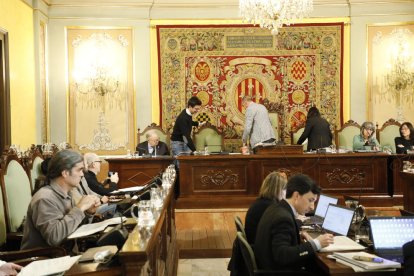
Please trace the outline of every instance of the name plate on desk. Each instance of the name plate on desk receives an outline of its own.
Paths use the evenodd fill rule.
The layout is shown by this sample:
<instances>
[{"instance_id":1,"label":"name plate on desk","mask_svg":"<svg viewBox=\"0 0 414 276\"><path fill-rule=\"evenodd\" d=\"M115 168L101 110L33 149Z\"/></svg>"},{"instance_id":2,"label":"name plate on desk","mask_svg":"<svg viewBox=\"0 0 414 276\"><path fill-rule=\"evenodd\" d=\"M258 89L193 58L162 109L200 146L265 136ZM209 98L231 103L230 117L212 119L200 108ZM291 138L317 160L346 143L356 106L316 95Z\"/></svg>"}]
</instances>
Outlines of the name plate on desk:
<instances>
[{"instance_id":1,"label":"name plate on desk","mask_svg":"<svg viewBox=\"0 0 414 276\"><path fill-rule=\"evenodd\" d=\"M303 154L303 146L301 145L273 145L271 146L260 146L256 147L256 154L263 155L273 154L277 155L286 154Z\"/></svg>"}]
</instances>

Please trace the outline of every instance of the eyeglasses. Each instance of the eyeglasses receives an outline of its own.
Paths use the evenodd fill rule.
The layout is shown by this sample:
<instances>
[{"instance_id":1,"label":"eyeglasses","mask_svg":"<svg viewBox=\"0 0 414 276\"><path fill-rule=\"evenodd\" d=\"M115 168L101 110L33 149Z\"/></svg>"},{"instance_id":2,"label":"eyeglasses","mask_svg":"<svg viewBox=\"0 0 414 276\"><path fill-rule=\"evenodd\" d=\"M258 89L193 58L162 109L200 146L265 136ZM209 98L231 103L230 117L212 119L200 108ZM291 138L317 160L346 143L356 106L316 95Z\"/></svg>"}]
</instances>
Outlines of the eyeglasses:
<instances>
[{"instance_id":1,"label":"eyeglasses","mask_svg":"<svg viewBox=\"0 0 414 276\"><path fill-rule=\"evenodd\" d=\"M93 161L95 162L102 163L102 161L100 160L96 160L98 161Z\"/></svg>"}]
</instances>

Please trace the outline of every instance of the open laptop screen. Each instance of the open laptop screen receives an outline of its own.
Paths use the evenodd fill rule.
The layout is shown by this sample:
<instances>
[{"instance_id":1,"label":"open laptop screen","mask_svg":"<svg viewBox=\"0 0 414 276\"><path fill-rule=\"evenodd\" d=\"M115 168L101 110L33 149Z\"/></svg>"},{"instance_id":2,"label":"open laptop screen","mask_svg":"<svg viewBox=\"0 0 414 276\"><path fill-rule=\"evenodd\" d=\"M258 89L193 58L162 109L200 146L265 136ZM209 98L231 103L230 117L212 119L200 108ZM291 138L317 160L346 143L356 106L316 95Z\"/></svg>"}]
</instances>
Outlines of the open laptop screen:
<instances>
[{"instance_id":1,"label":"open laptop screen","mask_svg":"<svg viewBox=\"0 0 414 276\"><path fill-rule=\"evenodd\" d=\"M329 203L322 227L323 229L340 235L347 236L354 214L354 210L346 207L330 204Z\"/></svg>"},{"instance_id":2,"label":"open laptop screen","mask_svg":"<svg viewBox=\"0 0 414 276\"><path fill-rule=\"evenodd\" d=\"M391 249L401 249L404 244L414 239L414 217L374 217L370 218L369 217L371 235L374 246L376 250Z\"/></svg>"},{"instance_id":3,"label":"open laptop screen","mask_svg":"<svg viewBox=\"0 0 414 276\"><path fill-rule=\"evenodd\" d=\"M319 217L324 218L329 204L331 203L333 204L337 204L338 200L337 198L328 196L323 194L320 194L317 206L314 215Z\"/></svg>"}]
</instances>

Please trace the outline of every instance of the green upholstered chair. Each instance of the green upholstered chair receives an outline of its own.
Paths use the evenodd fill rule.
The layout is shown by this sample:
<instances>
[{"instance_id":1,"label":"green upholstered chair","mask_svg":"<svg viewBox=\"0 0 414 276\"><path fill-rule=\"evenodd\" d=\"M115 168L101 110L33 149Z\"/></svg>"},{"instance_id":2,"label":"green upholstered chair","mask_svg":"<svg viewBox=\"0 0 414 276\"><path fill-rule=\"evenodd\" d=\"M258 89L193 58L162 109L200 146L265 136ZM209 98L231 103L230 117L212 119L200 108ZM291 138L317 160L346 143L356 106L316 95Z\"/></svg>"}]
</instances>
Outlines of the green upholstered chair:
<instances>
[{"instance_id":1,"label":"green upholstered chair","mask_svg":"<svg viewBox=\"0 0 414 276\"><path fill-rule=\"evenodd\" d=\"M137 133L137 144L146 141L146 136L147 132L151 130L155 132L159 137L160 141L161 141L167 144L168 147L171 151L170 144L170 134L162 129L162 128L154 123L151 123L151 125L147 126L141 133L140 128L138 128Z\"/></svg>"},{"instance_id":2,"label":"green upholstered chair","mask_svg":"<svg viewBox=\"0 0 414 276\"><path fill-rule=\"evenodd\" d=\"M223 150L224 148L224 139L222 135L215 126L211 125L208 121L207 123L194 131L194 143L197 151L204 150L205 147L208 147L208 151L211 152L219 152Z\"/></svg>"},{"instance_id":3,"label":"green upholstered chair","mask_svg":"<svg viewBox=\"0 0 414 276\"><path fill-rule=\"evenodd\" d=\"M335 129L335 143L338 149L339 148L346 149L352 151L353 149L353 139L355 135L359 135L360 133L360 125L354 121L353 120L349 120L339 129Z\"/></svg>"},{"instance_id":4,"label":"green upholstered chair","mask_svg":"<svg viewBox=\"0 0 414 276\"><path fill-rule=\"evenodd\" d=\"M298 140L299 140L300 136L303 134L304 130L304 125L299 125L296 129L291 131L290 133L291 143L292 145L296 145ZM304 152L307 148L307 139L302 143L303 147Z\"/></svg>"},{"instance_id":5,"label":"green upholstered chair","mask_svg":"<svg viewBox=\"0 0 414 276\"><path fill-rule=\"evenodd\" d=\"M1 166L1 173L0 178L2 189L3 198L6 217L7 233L16 232L19 227L22 223L23 219L26 215L27 209L31 199L31 186L29 178L19 158L14 154L4 153L2 157Z\"/></svg>"},{"instance_id":6,"label":"green upholstered chair","mask_svg":"<svg viewBox=\"0 0 414 276\"><path fill-rule=\"evenodd\" d=\"M394 138L400 136L399 127L400 129L401 124L393 119L389 119L383 124L381 128L378 128L378 124L377 123L376 137L378 141L383 149L385 147L391 149L392 153L396 153L395 143Z\"/></svg>"},{"instance_id":7,"label":"green upholstered chair","mask_svg":"<svg viewBox=\"0 0 414 276\"><path fill-rule=\"evenodd\" d=\"M273 128L276 139L277 140L279 141L281 138L280 128L279 123L279 114L275 113L269 113L269 117L271 122L272 128Z\"/></svg>"},{"instance_id":8,"label":"green upholstered chair","mask_svg":"<svg viewBox=\"0 0 414 276\"><path fill-rule=\"evenodd\" d=\"M39 150L35 145L32 145L30 149L27 152L27 157L22 160L23 163L28 175L30 176L31 188L32 192L33 191L35 187L35 181L41 174L42 176L41 169L41 164L45 158L43 156Z\"/></svg>"}]
</instances>

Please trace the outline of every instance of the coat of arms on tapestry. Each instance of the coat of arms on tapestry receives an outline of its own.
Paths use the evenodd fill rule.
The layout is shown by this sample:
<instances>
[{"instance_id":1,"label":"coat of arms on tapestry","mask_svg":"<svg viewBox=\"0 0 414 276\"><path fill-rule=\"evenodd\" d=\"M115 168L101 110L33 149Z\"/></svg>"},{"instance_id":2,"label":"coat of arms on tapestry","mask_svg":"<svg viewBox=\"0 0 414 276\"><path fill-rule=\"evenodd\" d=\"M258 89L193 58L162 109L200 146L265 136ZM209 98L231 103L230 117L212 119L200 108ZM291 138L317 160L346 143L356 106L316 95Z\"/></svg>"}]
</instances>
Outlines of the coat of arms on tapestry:
<instances>
[{"instance_id":1,"label":"coat of arms on tapestry","mask_svg":"<svg viewBox=\"0 0 414 276\"><path fill-rule=\"evenodd\" d=\"M311 106L317 106L333 128L341 123L342 111L343 23L327 23L323 24L303 24L283 28L277 36L272 36L268 30L246 25L174 26L157 26L158 37L161 114L163 128L167 129L171 127L180 111L184 108L189 97L196 95L202 100L203 109L195 118L200 121L208 121L224 134L225 139L231 140L240 139L244 128L244 112L241 102L242 96L251 95L255 101L263 104L268 108L272 122L279 137L288 143L289 133L302 125L306 119L307 111Z\"/></svg>"}]
</instances>

